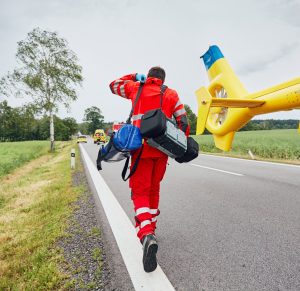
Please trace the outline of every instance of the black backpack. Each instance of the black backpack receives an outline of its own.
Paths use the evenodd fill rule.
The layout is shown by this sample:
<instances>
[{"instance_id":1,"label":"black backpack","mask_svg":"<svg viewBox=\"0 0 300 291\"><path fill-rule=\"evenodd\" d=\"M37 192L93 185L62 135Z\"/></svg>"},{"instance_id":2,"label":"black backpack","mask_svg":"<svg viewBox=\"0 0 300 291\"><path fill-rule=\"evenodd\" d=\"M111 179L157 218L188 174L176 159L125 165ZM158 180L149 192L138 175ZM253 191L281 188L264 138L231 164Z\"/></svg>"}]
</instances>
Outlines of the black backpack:
<instances>
[{"instance_id":1,"label":"black backpack","mask_svg":"<svg viewBox=\"0 0 300 291\"><path fill-rule=\"evenodd\" d=\"M165 115L162 111L162 97L164 94L168 86L162 85L160 91L160 108L147 111L142 117L141 121L141 125L140 129L142 137L147 138L154 138L163 135L166 129L166 119L167 119Z\"/></svg>"}]
</instances>

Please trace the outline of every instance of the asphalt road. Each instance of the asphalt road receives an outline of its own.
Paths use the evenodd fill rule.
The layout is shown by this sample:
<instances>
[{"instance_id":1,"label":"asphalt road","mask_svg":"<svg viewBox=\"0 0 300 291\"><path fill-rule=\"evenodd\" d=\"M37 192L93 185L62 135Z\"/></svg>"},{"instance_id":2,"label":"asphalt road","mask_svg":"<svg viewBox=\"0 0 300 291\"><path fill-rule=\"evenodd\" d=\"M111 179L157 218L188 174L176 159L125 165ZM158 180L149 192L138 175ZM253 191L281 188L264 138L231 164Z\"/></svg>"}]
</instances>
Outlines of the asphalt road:
<instances>
[{"instance_id":1,"label":"asphalt road","mask_svg":"<svg viewBox=\"0 0 300 291\"><path fill-rule=\"evenodd\" d=\"M300 290L300 167L205 155L201 155L190 164L181 165L170 159L165 178L162 183L160 209L157 233L159 244L158 260L160 265L176 290ZM101 174L132 222L134 214L128 184L121 179L122 162L112 164L104 163ZM89 143L84 146L93 160L95 160L99 146Z\"/></svg>"}]
</instances>

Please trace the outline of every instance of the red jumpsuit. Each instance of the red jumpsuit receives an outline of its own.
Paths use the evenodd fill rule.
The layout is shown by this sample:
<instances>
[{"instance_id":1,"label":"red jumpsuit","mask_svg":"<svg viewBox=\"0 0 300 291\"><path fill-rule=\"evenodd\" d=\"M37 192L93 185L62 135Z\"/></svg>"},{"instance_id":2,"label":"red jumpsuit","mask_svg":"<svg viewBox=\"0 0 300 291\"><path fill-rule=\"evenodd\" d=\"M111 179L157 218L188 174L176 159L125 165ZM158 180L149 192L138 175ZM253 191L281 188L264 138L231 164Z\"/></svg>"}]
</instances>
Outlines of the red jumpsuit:
<instances>
[{"instance_id":1,"label":"red jumpsuit","mask_svg":"<svg viewBox=\"0 0 300 291\"><path fill-rule=\"evenodd\" d=\"M134 206L137 235L141 241L145 235L155 233L157 217L160 213L158 208L159 202L160 183L165 174L168 156L160 151L148 145L145 140L143 152L136 171L134 175L130 178L129 185L132 191L132 198ZM132 117L133 125L140 127L141 119L142 115L146 112L153 109L160 108L160 88L162 84L161 79L150 77L146 81L139 99L135 107ZM163 97L162 109L166 116L170 118L174 116L179 127L188 135L189 133L189 127L184 106L180 101L177 92L167 87ZM114 81L110 84L110 88L113 93L125 98L129 99L134 103L140 83L135 80L136 74L130 74ZM132 160L131 164L133 164L138 154L138 150L132 154Z\"/></svg>"}]
</instances>

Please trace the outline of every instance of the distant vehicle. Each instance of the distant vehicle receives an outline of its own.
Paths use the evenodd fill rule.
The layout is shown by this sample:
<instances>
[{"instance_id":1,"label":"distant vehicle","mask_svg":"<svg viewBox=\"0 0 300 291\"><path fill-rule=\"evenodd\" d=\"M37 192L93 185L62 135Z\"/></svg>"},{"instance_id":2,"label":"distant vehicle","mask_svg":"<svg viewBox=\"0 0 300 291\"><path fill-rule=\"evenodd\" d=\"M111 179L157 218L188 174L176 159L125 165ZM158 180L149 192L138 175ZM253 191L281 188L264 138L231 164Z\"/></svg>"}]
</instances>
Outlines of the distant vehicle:
<instances>
[{"instance_id":1,"label":"distant vehicle","mask_svg":"<svg viewBox=\"0 0 300 291\"><path fill-rule=\"evenodd\" d=\"M97 129L94 134L93 138L94 140L94 144L97 143L101 143L101 142L105 143L106 141L106 135L103 129Z\"/></svg>"},{"instance_id":2,"label":"distant vehicle","mask_svg":"<svg viewBox=\"0 0 300 291\"><path fill-rule=\"evenodd\" d=\"M125 123L123 122L114 122L112 128L113 132L115 132L119 130Z\"/></svg>"},{"instance_id":3,"label":"distant vehicle","mask_svg":"<svg viewBox=\"0 0 300 291\"><path fill-rule=\"evenodd\" d=\"M79 135L81 136L78 136L77 141L77 143L81 143L82 142L87 143L87 137L83 135Z\"/></svg>"}]
</instances>

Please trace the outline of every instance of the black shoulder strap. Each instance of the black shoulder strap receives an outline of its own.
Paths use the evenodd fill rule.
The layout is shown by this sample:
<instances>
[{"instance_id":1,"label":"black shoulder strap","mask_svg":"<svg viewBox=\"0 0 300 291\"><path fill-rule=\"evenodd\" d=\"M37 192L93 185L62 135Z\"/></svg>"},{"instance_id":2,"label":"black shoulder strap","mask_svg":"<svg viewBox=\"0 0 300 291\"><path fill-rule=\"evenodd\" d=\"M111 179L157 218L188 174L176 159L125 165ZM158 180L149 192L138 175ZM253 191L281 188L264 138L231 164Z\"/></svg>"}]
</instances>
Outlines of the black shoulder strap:
<instances>
[{"instance_id":1,"label":"black shoulder strap","mask_svg":"<svg viewBox=\"0 0 300 291\"><path fill-rule=\"evenodd\" d=\"M131 118L135 107L141 94L144 83L140 83L140 84L135 100L130 113L128 118L126 122L128 124L132 123L131 122Z\"/></svg>"},{"instance_id":2,"label":"black shoulder strap","mask_svg":"<svg viewBox=\"0 0 300 291\"><path fill-rule=\"evenodd\" d=\"M165 92L168 87L165 85L161 85L160 90L160 107L162 110L163 96Z\"/></svg>"},{"instance_id":3,"label":"black shoulder strap","mask_svg":"<svg viewBox=\"0 0 300 291\"><path fill-rule=\"evenodd\" d=\"M143 147L141 147L138 155L128 176L125 178L129 164L130 157L127 157L122 173L122 178L125 182L126 181L134 174L136 170L140 159L143 151L144 145L141 146Z\"/></svg>"}]
</instances>

